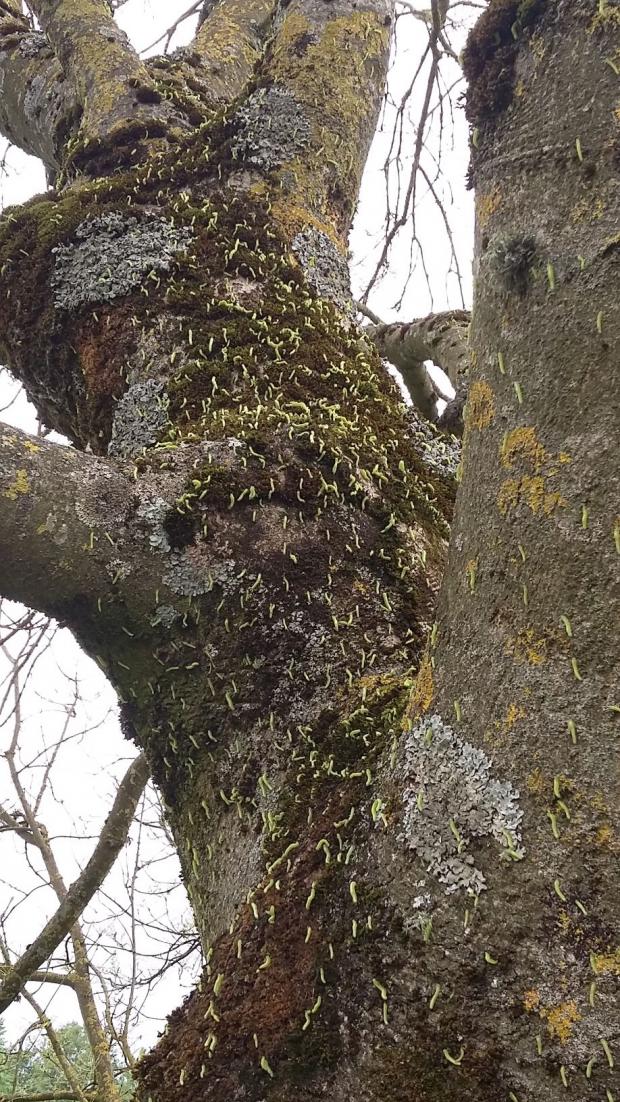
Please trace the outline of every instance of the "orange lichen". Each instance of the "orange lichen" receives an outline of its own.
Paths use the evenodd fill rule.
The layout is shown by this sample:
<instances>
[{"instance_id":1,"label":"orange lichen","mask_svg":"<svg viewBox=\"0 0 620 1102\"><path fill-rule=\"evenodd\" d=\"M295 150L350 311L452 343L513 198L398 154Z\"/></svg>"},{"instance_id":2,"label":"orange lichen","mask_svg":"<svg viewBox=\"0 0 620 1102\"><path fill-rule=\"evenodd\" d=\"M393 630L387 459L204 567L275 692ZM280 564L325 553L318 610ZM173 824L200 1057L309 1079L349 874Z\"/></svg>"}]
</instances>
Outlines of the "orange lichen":
<instances>
[{"instance_id":1,"label":"orange lichen","mask_svg":"<svg viewBox=\"0 0 620 1102\"><path fill-rule=\"evenodd\" d=\"M546 459L546 454L545 450L538 440L535 428L531 427L519 427L506 434L500 450L500 457L503 466L510 469L519 461L531 467L536 472L540 471Z\"/></svg>"},{"instance_id":2,"label":"orange lichen","mask_svg":"<svg viewBox=\"0 0 620 1102\"><path fill-rule=\"evenodd\" d=\"M470 388L465 414L468 427L482 430L493 422L495 412L493 393L489 385L482 381L475 381Z\"/></svg>"},{"instance_id":3,"label":"orange lichen","mask_svg":"<svg viewBox=\"0 0 620 1102\"><path fill-rule=\"evenodd\" d=\"M550 1035L558 1040L562 1044L566 1044L572 1033L574 1026L582 1017L574 1001L568 1001L551 1008L544 1008L540 1010L540 1016L547 1021L547 1028Z\"/></svg>"}]
</instances>

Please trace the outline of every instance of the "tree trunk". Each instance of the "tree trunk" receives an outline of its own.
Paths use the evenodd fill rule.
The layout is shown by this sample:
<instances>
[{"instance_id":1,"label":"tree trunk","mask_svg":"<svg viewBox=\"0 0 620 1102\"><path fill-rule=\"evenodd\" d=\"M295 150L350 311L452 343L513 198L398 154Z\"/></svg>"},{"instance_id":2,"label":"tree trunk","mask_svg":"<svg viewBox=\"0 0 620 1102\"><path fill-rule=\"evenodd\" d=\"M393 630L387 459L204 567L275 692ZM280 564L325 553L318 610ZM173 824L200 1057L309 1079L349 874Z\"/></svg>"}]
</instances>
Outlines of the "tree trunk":
<instances>
[{"instance_id":1,"label":"tree trunk","mask_svg":"<svg viewBox=\"0 0 620 1102\"><path fill-rule=\"evenodd\" d=\"M2 591L60 617L106 670L120 697L125 730L145 751L166 806L207 961L201 982L140 1068L139 1097L146 1101L363 1099L369 1102L547 1102L566 1097L613 1099L613 1055L618 1042L618 894L612 891L618 780L609 763L619 715L610 682L614 655L609 606L617 608L618 523L611 514L617 400L606 379L618 347L615 218L614 57L619 29L615 10L578 0L553 5L492 2L468 50L478 219L472 374L459 505L438 623L431 633L453 499L457 448L433 433L415 433L375 350L351 319L345 243L381 95L388 50L390 3L295 0L279 8L255 86L218 113L185 61L155 64L139 78L141 111L158 116L130 131L125 91L120 121L92 108L61 166L60 189L5 215L0 232L0 321L5 354L49 425L67 434L81 455L6 429L0 441L0 474L8 518L0 549L8 561ZM62 38L61 3L36 5ZM232 65L233 97L244 68ZM206 50L210 13L198 34Z\"/></svg>"}]
</instances>

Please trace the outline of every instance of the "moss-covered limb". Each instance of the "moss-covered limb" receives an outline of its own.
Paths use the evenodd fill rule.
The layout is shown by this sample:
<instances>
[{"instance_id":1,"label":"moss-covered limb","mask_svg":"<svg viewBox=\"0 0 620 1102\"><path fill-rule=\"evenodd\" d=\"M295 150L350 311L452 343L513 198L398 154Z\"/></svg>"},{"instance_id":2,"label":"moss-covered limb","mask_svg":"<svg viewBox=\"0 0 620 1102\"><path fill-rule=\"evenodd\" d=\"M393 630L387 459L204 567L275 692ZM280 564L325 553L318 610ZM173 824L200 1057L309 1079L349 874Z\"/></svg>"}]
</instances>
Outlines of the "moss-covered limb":
<instances>
[{"instance_id":1,"label":"moss-covered limb","mask_svg":"<svg viewBox=\"0 0 620 1102\"><path fill-rule=\"evenodd\" d=\"M509 107L515 90L517 58L524 42L529 42L538 22L545 16L553 17L555 5L547 0L492 0L469 36L463 58L463 69L468 82L467 117L474 128L484 127Z\"/></svg>"},{"instance_id":2,"label":"moss-covered limb","mask_svg":"<svg viewBox=\"0 0 620 1102\"><path fill-rule=\"evenodd\" d=\"M274 12L277 6L276 0L219 0L209 11L207 18L201 23L190 48L200 61L202 75L207 82L211 104L217 106L232 102L243 90L251 79L263 53Z\"/></svg>"},{"instance_id":3,"label":"moss-covered limb","mask_svg":"<svg viewBox=\"0 0 620 1102\"><path fill-rule=\"evenodd\" d=\"M327 4L320 0L293 0L279 10L269 54L261 69L260 81L265 87L278 89L282 98L279 104L273 100L274 113L296 111L299 117L292 127L298 142L297 149L292 141L288 156L284 156L280 175L291 206L298 206L329 223L345 241L357 198L361 175L375 127L382 95L390 44L393 5L391 0L366 0L362 3L345 0Z\"/></svg>"},{"instance_id":4,"label":"moss-covered limb","mask_svg":"<svg viewBox=\"0 0 620 1102\"><path fill-rule=\"evenodd\" d=\"M40 158L49 170L54 171L60 166L62 145L75 124L78 110L75 94L65 78L60 65L43 34L32 31L27 19L22 15L20 5L16 5L20 10L0 8L0 79L2 86L0 101L0 131L14 144L28 153Z\"/></svg>"},{"instance_id":5,"label":"moss-covered limb","mask_svg":"<svg viewBox=\"0 0 620 1102\"><path fill-rule=\"evenodd\" d=\"M569 0L538 24L536 40L524 34L515 39L515 74L521 88L487 129L477 159L477 279L472 328L472 379L466 418L463 471L434 654L437 709L462 737L493 756L497 768L522 793L524 860L514 863L514 895L493 887L496 919L489 929L491 941L511 948L502 980L505 998L493 1013L482 1014L495 1046L495 1065L517 1098L560 1099L568 1089L587 1099L616 1090L603 1041L614 1050L620 1033L619 989L598 962L615 960L620 912L614 877L617 864L620 785L615 762L618 742L618 636L609 629L620 613L619 559L620 549L618 448L620 417L617 388L610 386L620 353L617 164L617 71L606 62L619 56L620 23L596 20L606 5ZM536 934L546 930L544 950Z\"/></svg>"},{"instance_id":6,"label":"moss-covered limb","mask_svg":"<svg viewBox=\"0 0 620 1102\"><path fill-rule=\"evenodd\" d=\"M125 845L129 828L133 820L137 806L149 777L149 768L145 757L141 754L131 765L119 785L113 805L107 817L94 850L83 871L66 893L59 908L23 954L3 977L0 987L0 1014L18 997L20 991L37 970L54 952L67 935L105 879L121 849Z\"/></svg>"},{"instance_id":7,"label":"moss-covered limb","mask_svg":"<svg viewBox=\"0 0 620 1102\"><path fill-rule=\"evenodd\" d=\"M425 361L431 361L445 372L456 391L463 389L470 366L470 354L468 345L469 313L460 309L426 316L408 323L375 324L367 328L367 332L376 345L381 356L398 368L414 404L424 415L433 421L437 419L437 404L438 392L425 367Z\"/></svg>"},{"instance_id":8,"label":"moss-covered limb","mask_svg":"<svg viewBox=\"0 0 620 1102\"><path fill-rule=\"evenodd\" d=\"M80 133L80 144L89 148L102 142L112 143L128 130L156 135L182 125L182 121L158 93L147 69L116 22L105 0L36 0L33 8L75 92L82 109Z\"/></svg>"}]
</instances>

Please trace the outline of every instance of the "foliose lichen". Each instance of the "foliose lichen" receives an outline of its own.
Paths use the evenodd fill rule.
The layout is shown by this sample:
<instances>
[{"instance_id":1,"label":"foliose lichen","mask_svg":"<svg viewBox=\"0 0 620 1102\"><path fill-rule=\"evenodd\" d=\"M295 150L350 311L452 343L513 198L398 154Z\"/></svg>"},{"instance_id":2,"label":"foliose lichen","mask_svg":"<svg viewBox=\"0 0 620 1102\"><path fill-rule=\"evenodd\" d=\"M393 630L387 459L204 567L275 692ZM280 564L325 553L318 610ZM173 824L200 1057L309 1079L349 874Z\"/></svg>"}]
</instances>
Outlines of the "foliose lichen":
<instances>
[{"instance_id":1,"label":"foliose lichen","mask_svg":"<svg viewBox=\"0 0 620 1102\"><path fill-rule=\"evenodd\" d=\"M235 571L233 562L214 563L202 555L199 549L190 547L182 552L175 551L171 554L168 568L163 577L164 583L174 592L182 596L195 597L211 591L216 583L228 591L234 582Z\"/></svg>"},{"instance_id":2,"label":"foliose lichen","mask_svg":"<svg viewBox=\"0 0 620 1102\"><path fill-rule=\"evenodd\" d=\"M424 461L431 470L441 474L448 478L455 478L462 454L460 441L454 436L449 436L444 433L440 433L415 407L408 407L407 412L407 420L411 431L411 435L420 451Z\"/></svg>"},{"instance_id":3,"label":"foliose lichen","mask_svg":"<svg viewBox=\"0 0 620 1102\"><path fill-rule=\"evenodd\" d=\"M55 265L51 280L55 307L73 311L83 305L108 302L127 294L140 285L149 272L169 271L176 254L186 251L192 239L191 231L159 216L151 216L146 220L111 211L86 220L76 228L74 243L57 245L52 251L55 255Z\"/></svg>"},{"instance_id":4,"label":"foliose lichen","mask_svg":"<svg viewBox=\"0 0 620 1102\"><path fill-rule=\"evenodd\" d=\"M269 88L260 88L244 101L235 116L235 135L231 144L231 151L234 157L268 171L291 159L307 145L310 137L310 125L302 107L286 89L273 86Z\"/></svg>"},{"instance_id":5,"label":"foliose lichen","mask_svg":"<svg viewBox=\"0 0 620 1102\"><path fill-rule=\"evenodd\" d=\"M111 439L108 450L110 455L119 458L129 458L138 454L144 449L156 443L168 422L168 410L169 400L163 383L152 378L132 384L118 402L115 413Z\"/></svg>"},{"instance_id":6,"label":"foliose lichen","mask_svg":"<svg viewBox=\"0 0 620 1102\"><path fill-rule=\"evenodd\" d=\"M525 854L521 846L520 829L523 813L519 805L519 793L510 783L497 780L492 774L492 761L485 753L462 739L436 713L421 720L404 738L404 766L407 782L403 795L402 840L425 864L429 872L445 885L449 894L461 888L476 895L486 888L485 876L476 866L470 847L473 839L491 836L501 845L503 853L512 859L520 859Z\"/></svg>"},{"instance_id":7,"label":"foliose lichen","mask_svg":"<svg viewBox=\"0 0 620 1102\"><path fill-rule=\"evenodd\" d=\"M489 246L486 255L486 259L495 276L500 289L509 292L515 292L522 295L526 293L531 277L531 270L536 261L536 241L531 235L523 234L516 234L508 237L497 237Z\"/></svg>"},{"instance_id":8,"label":"foliose lichen","mask_svg":"<svg viewBox=\"0 0 620 1102\"><path fill-rule=\"evenodd\" d=\"M350 304L351 298L348 263L346 258L336 247L328 235L315 227L309 226L298 233L293 240L293 250L303 269L307 281L319 297L329 299L344 309Z\"/></svg>"},{"instance_id":9,"label":"foliose lichen","mask_svg":"<svg viewBox=\"0 0 620 1102\"><path fill-rule=\"evenodd\" d=\"M45 37L39 33L33 33L24 35L20 38L18 48L20 53L24 56L30 58L37 57L42 50L49 51L49 45Z\"/></svg>"}]
</instances>

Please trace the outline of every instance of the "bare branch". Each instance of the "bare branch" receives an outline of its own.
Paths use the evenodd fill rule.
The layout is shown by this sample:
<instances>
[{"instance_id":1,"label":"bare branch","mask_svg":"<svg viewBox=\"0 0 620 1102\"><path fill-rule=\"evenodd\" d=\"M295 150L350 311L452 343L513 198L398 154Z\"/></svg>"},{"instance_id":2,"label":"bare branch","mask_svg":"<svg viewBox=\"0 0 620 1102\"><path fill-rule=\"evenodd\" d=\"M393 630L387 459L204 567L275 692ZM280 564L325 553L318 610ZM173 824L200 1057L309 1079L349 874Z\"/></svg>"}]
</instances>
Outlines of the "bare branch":
<instances>
[{"instance_id":1,"label":"bare branch","mask_svg":"<svg viewBox=\"0 0 620 1102\"><path fill-rule=\"evenodd\" d=\"M377 316L363 304L358 304L358 308L376 323L365 330L377 346L382 357L398 368L414 404L428 419L437 421L437 397L446 397L440 393L425 366L425 362L430 361L443 370L450 380L458 396L464 390L470 359L468 341L468 332L470 317L468 311L456 310L433 314L409 323L377 324ZM452 425L445 422L445 426L455 431Z\"/></svg>"},{"instance_id":2,"label":"bare branch","mask_svg":"<svg viewBox=\"0 0 620 1102\"><path fill-rule=\"evenodd\" d=\"M142 753L132 763L120 784L113 806L104 825L97 845L83 872L71 886L55 914L48 922L38 936L12 968L11 973L0 987L0 1014L12 1003L31 976L58 946L68 933L94 894L102 884L124 844L137 806L149 776L149 768L145 757Z\"/></svg>"}]
</instances>

